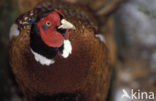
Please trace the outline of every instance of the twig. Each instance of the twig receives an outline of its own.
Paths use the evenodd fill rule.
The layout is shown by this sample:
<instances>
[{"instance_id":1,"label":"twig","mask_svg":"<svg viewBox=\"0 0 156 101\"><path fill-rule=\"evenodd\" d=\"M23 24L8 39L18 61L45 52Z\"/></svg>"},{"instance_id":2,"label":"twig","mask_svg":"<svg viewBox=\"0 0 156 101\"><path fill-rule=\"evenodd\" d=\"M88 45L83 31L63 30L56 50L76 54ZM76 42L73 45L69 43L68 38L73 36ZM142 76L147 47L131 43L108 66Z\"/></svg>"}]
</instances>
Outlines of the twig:
<instances>
[{"instance_id":1,"label":"twig","mask_svg":"<svg viewBox=\"0 0 156 101\"><path fill-rule=\"evenodd\" d=\"M100 9L97 13L99 15L109 16L110 15L115 11L117 10L117 9L121 4L122 3L128 0L112 0L114 1L110 2L110 4L108 4L104 7Z\"/></svg>"}]
</instances>

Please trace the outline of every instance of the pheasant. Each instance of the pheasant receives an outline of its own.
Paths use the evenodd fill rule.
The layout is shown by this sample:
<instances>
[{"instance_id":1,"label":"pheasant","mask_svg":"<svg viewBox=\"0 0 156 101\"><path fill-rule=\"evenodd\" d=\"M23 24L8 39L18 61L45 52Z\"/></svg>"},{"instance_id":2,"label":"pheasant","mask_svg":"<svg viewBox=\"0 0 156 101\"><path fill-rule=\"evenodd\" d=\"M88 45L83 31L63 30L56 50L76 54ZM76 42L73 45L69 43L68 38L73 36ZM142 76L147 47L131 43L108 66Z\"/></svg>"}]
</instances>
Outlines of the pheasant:
<instances>
[{"instance_id":1,"label":"pheasant","mask_svg":"<svg viewBox=\"0 0 156 101\"><path fill-rule=\"evenodd\" d=\"M95 34L98 32L97 23L95 18L89 10L81 5L75 4L74 5L67 2L55 0L49 0L45 1L37 6L32 10L20 15L12 26L10 32L10 46L9 54L10 64L12 71L21 90L27 99L29 101L105 101L107 94L109 86L111 70L109 66L109 60L108 51L103 39L100 34Z\"/></svg>"}]
</instances>

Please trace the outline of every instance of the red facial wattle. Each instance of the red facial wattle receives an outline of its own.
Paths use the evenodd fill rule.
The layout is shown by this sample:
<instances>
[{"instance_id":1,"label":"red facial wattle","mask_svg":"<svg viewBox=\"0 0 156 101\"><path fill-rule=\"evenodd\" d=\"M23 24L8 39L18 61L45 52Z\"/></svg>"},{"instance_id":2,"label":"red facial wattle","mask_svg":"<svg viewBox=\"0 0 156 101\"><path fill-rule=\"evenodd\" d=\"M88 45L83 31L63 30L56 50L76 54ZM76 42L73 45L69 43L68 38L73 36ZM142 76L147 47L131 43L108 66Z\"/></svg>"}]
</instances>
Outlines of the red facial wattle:
<instances>
[{"instance_id":1,"label":"red facial wattle","mask_svg":"<svg viewBox=\"0 0 156 101\"><path fill-rule=\"evenodd\" d=\"M67 29L66 34L64 38L63 36L59 31L58 33L56 29L59 25L60 27L61 22L61 18L60 18L59 14L58 14L55 12L50 14L46 17L41 19L41 21L37 23L37 27L38 26L40 30L40 34L41 38L46 45L50 47L57 47L57 48L62 46L64 42L65 39L68 39L69 35L68 36L68 31ZM47 26L44 24L48 21L51 22L51 26L47 29L45 30L44 31L43 26Z\"/></svg>"},{"instance_id":2,"label":"red facial wattle","mask_svg":"<svg viewBox=\"0 0 156 101\"><path fill-rule=\"evenodd\" d=\"M50 29L46 31L43 31L43 29L40 29L40 32L41 34L42 32L41 37L44 43L50 47L61 47L62 46L64 41L64 37L58 32L54 30L51 31Z\"/></svg>"}]
</instances>

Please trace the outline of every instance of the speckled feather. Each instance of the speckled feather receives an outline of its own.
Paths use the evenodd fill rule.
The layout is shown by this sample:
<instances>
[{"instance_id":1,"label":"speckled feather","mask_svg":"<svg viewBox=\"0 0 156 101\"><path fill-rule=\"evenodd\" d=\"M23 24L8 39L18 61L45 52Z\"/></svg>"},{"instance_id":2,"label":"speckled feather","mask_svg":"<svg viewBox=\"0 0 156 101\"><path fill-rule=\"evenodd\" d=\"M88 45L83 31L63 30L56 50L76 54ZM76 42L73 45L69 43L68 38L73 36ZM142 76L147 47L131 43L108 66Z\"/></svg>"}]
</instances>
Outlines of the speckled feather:
<instances>
[{"instance_id":1,"label":"speckled feather","mask_svg":"<svg viewBox=\"0 0 156 101\"><path fill-rule=\"evenodd\" d=\"M96 21L95 22L93 18L92 20L92 13L87 12L88 8L85 7L81 5L74 4L74 7L73 4L71 4L64 2L60 2L62 1L57 2L57 0L46 0L48 1L44 2L39 5L34 9L25 13L17 18L16 22L18 25L20 30L30 28L30 24L28 22L33 19L37 17L39 15L46 11L57 9L63 13L67 19L72 19L73 17L75 18L77 23L83 25L83 30L84 28L84 26L92 28L96 30L97 30L97 26ZM70 8L72 9L69 9Z\"/></svg>"},{"instance_id":2,"label":"speckled feather","mask_svg":"<svg viewBox=\"0 0 156 101\"><path fill-rule=\"evenodd\" d=\"M60 100L54 99L54 95L64 93L71 94L69 95L75 94L80 97L74 97L73 101L105 101L107 94L109 86L110 78L110 73L108 53L107 49L104 43L102 43L99 39L95 37L96 25L95 20L91 14L87 12L87 10L82 7L78 5L74 5L58 1L59 0L51 0L43 3L36 8L20 16L16 21L18 25L21 32L19 36L12 39L10 43L10 63L12 70L21 89L26 97L27 97L28 101L39 101L38 99L47 98L51 98L51 100L44 99L44 101L68 101L63 98ZM66 59L64 59L57 55L55 58L56 63L49 66L43 66L37 62L35 60L30 50L30 31L31 25L24 23L36 17L43 12L47 10L51 10L54 9L58 9L64 14L68 21L72 22L76 27L76 31L69 31L69 38L72 44L73 50L72 54Z\"/></svg>"}]
</instances>

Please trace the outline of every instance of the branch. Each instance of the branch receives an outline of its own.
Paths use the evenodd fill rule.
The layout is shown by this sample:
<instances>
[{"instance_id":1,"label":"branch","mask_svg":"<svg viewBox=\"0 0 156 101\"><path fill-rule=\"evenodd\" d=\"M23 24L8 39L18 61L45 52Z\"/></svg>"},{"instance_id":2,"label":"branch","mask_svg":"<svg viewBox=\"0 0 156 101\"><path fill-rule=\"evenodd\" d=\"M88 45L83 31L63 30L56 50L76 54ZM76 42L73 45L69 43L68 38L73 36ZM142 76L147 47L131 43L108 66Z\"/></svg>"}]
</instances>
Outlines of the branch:
<instances>
[{"instance_id":1,"label":"branch","mask_svg":"<svg viewBox=\"0 0 156 101\"><path fill-rule=\"evenodd\" d=\"M109 16L110 15L115 11L118 9L121 4L122 3L128 0L114 0L108 4L104 7L100 9L97 13L99 15Z\"/></svg>"}]
</instances>

